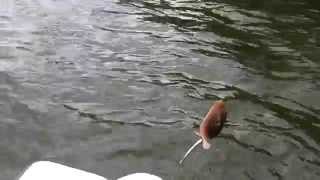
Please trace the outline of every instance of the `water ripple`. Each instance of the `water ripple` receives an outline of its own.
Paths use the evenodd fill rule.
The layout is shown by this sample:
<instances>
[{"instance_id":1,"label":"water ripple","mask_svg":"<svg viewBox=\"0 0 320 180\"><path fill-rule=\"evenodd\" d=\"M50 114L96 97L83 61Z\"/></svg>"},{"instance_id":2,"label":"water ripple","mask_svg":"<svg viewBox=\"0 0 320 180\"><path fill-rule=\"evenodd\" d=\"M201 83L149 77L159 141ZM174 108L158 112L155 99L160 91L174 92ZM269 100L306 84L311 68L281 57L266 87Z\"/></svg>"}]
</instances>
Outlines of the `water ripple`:
<instances>
[{"instance_id":1,"label":"water ripple","mask_svg":"<svg viewBox=\"0 0 320 180\"><path fill-rule=\"evenodd\" d=\"M181 0L142 1L138 0L71 0L61 1L47 0L39 1L17 0L10 11L2 11L4 6L0 7L0 65L0 131L3 139L0 143L2 162L1 166L6 179L11 179L31 162L41 159L59 161L112 178L120 177L125 173L143 169L156 173L165 179L220 179L308 179L319 179L320 126L319 81L320 29L319 2L314 0L271 1L255 0L219 0L215 1ZM224 98L229 113L228 120L241 126L226 126L221 137L213 140L214 149L207 151L196 151L184 167L177 167L177 162L187 145L194 142L193 128L198 127L212 102Z\"/></svg>"}]
</instances>

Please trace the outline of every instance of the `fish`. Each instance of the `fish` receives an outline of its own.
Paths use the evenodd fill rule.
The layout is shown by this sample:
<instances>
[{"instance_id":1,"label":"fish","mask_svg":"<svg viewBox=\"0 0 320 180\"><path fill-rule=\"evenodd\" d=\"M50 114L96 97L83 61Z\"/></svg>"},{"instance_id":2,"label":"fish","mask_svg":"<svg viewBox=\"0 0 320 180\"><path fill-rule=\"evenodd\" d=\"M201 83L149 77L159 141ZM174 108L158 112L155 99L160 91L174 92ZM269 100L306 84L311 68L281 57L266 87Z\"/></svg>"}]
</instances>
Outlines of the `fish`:
<instances>
[{"instance_id":1,"label":"fish","mask_svg":"<svg viewBox=\"0 0 320 180\"><path fill-rule=\"evenodd\" d=\"M183 157L179 162L180 165L182 165L184 161L188 156L198 145L202 144L202 148L206 150L210 149L211 145L208 140L210 140L219 135L219 134L223 128L227 118L227 112L225 106L224 100L220 100L213 103L206 115L203 119L200 125L199 132L195 130L195 133L199 138L188 150Z\"/></svg>"}]
</instances>

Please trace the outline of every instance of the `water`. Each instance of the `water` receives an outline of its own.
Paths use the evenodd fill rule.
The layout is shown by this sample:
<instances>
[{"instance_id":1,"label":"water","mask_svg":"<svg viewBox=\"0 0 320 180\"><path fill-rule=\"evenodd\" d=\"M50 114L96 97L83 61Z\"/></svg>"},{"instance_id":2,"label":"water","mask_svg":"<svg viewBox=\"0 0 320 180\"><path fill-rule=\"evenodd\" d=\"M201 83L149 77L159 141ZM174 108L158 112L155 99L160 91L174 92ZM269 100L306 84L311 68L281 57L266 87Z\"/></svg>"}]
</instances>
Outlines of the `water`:
<instances>
[{"instance_id":1,"label":"water","mask_svg":"<svg viewBox=\"0 0 320 180\"><path fill-rule=\"evenodd\" d=\"M50 160L96 173L109 178L116 178L132 172L149 172L167 179L319 179L320 175L320 62L320 3L316 0L234 0L215 1L177 0L156 0L152 1L126 0L95 0L91 1L77 0L28 0L6 1L2 0L0 23L0 157L1 179L14 179L31 163L38 160ZM212 103L221 98L226 99L230 122L242 124L238 127L230 126L223 129L222 135L213 141L213 149L206 151L199 149L191 155L181 168L177 163L189 146L196 141L193 131Z\"/></svg>"}]
</instances>

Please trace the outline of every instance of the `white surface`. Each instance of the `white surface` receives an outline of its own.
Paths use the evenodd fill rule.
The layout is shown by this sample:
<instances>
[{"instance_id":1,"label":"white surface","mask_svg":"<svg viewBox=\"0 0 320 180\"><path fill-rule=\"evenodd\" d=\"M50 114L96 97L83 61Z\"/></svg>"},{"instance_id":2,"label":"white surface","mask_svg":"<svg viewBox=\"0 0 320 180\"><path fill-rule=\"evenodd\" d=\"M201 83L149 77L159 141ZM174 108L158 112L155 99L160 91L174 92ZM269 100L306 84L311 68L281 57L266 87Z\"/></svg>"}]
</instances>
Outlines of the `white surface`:
<instances>
[{"instance_id":1,"label":"white surface","mask_svg":"<svg viewBox=\"0 0 320 180\"><path fill-rule=\"evenodd\" d=\"M149 174L145 173L134 173L136 174L131 174L120 178L117 180L162 180L161 178L154 175Z\"/></svg>"},{"instance_id":2,"label":"white surface","mask_svg":"<svg viewBox=\"0 0 320 180\"><path fill-rule=\"evenodd\" d=\"M107 179L101 176L88 172L70 167L56 163L48 161L40 161L34 163L26 169L26 170L19 179L20 180L107 180ZM134 173L120 178L117 180L162 180L162 179L154 175L149 174L145 173Z\"/></svg>"},{"instance_id":3,"label":"white surface","mask_svg":"<svg viewBox=\"0 0 320 180\"><path fill-rule=\"evenodd\" d=\"M63 165L47 161L40 161L32 164L24 173L19 179L20 180L107 180L107 179L101 176L91 173L77 169L73 168Z\"/></svg>"}]
</instances>

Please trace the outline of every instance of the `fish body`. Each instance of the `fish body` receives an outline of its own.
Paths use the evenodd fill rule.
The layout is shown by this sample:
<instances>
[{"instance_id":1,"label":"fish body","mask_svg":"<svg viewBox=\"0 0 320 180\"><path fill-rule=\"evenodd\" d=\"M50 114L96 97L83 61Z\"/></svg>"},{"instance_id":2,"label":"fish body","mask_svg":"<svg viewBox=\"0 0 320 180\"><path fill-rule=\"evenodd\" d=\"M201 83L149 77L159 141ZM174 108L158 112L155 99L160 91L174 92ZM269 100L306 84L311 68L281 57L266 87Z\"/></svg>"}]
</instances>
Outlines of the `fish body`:
<instances>
[{"instance_id":1,"label":"fish body","mask_svg":"<svg viewBox=\"0 0 320 180\"><path fill-rule=\"evenodd\" d=\"M216 101L211 107L200 125L200 130L198 135L203 139L202 144L204 149L209 149L210 147L209 140L217 136L221 131L225 122L227 117L227 113L225 107L224 102L220 100L221 101Z\"/></svg>"},{"instance_id":2,"label":"fish body","mask_svg":"<svg viewBox=\"0 0 320 180\"><path fill-rule=\"evenodd\" d=\"M183 162L191 152L192 150L202 143L202 147L205 149L209 149L211 146L209 142L208 141L213 138L217 136L221 131L223 127L227 117L227 112L225 108L224 102L221 99L220 101L216 101L211 107L206 115L202 121L200 125L199 132L194 132L201 138L191 146L185 154L183 158L179 161L179 164L182 164Z\"/></svg>"}]
</instances>

